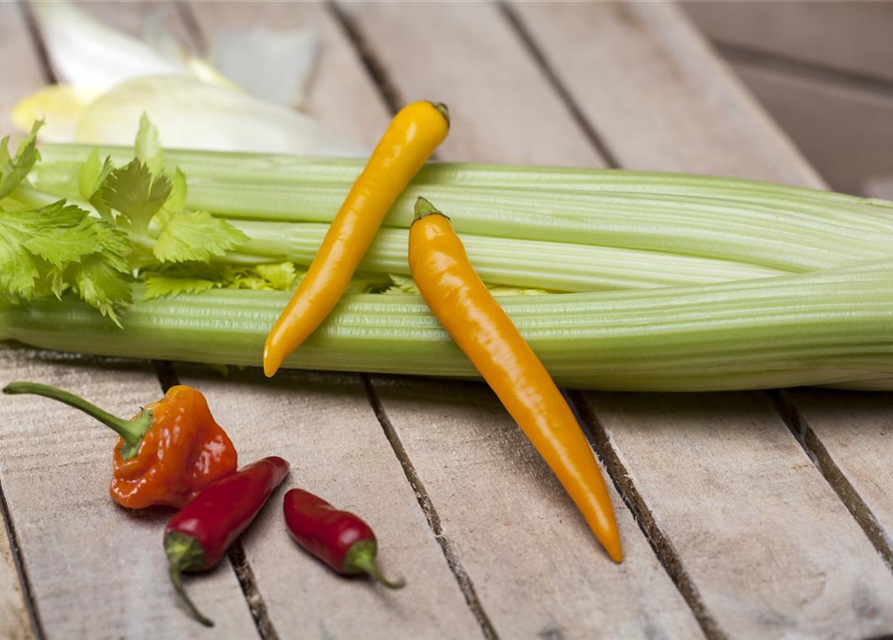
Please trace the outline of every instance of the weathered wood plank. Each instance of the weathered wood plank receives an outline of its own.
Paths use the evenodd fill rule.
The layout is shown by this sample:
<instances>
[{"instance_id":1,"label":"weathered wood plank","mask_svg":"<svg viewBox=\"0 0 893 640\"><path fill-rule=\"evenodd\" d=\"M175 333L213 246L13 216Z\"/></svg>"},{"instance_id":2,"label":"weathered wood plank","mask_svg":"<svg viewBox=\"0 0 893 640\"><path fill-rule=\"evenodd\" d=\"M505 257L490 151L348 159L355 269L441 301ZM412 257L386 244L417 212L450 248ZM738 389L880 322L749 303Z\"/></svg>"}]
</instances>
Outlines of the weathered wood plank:
<instances>
[{"instance_id":1,"label":"weathered wood plank","mask_svg":"<svg viewBox=\"0 0 893 640\"><path fill-rule=\"evenodd\" d=\"M604 637L696 637L701 633L693 615L661 567L624 505L614 495L628 559L619 567L609 562L550 472L489 390L481 385L443 381L433 382L374 376L373 381L383 409L438 514L444 537L473 585L495 631L503 636L588 637L598 634ZM414 5L409 13L369 4L344 6L374 57L381 62L399 96L422 96L415 83L430 82L419 76L415 60L429 60L443 53L445 43L462 42L449 50L450 75L442 74L436 82L454 113L476 113L476 132L443 145L442 158L488 159L499 162L555 162L564 141L556 138L534 151L486 134L504 119L534 139L543 140L554 134L536 124L552 119L550 101L527 104L530 121L517 124L511 104L502 109L479 108L473 86L499 85L506 75L534 75L534 65L517 42L508 49L517 52L511 63L481 55L485 34L498 33L500 38L512 39L499 15L489 7L461 5ZM566 132L567 140L581 140L582 132L567 113L548 125ZM393 34L415 31L412 43ZM465 31L465 22L486 25L479 30ZM472 89L452 78L471 77Z\"/></svg>"},{"instance_id":2,"label":"weathered wood plank","mask_svg":"<svg viewBox=\"0 0 893 640\"><path fill-rule=\"evenodd\" d=\"M523 26L539 44L545 58L585 116L596 129L623 167L633 169L671 169L725 175L743 175L759 179L813 185L821 184L817 175L749 93L710 49L706 42L672 3L603 3L517 2L510 5Z\"/></svg>"},{"instance_id":3,"label":"weathered wood plank","mask_svg":"<svg viewBox=\"0 0 893 640\"><path fill-rule=\"evenodd\" d=\"M810 390L793 390L786 392L789 401L796 409L802 431L811 454L817 457L819 465L834 465L842 474L844 478L834 478L831 470L832 481L845 501L848 491L847 483L856 492L868 511L855 516L868 520L865 526L879 537L878 543L888 550L893 549L893 425L893 396L888 393L864 393ZM887 550L886 560L893 564L893 555ZM850 509L861 509L860 505L849 503ZM808 434L810 429L815 437Z\"/></svg>"},{"instance_id":4,"label":"weathered wood plank","mask_svg":"<svg viewBox=\"0 0 893 640\"><path fill-rule=\"evenodd\" d=\"M882 2L836 1L818 3L809 1L767 2L688 2L684 4L685 9L699 27L711 38L720 42L759 50L855 73L893 80L893 49L890 45L890 34L893 29L893 5Z\"/></svg>"},{"instance_id":5,"label":"weathered wood plank","mask_svg":"<svg viewBox=\"0 0 893 640\"><path fill-rule=\"evenodd\" d=\"M45 83L36 50L31 40L23 18L17 4L2 2L0 6L0 59L7 61L3 74L2 83L0 87L0 138L13 133L13 125L11 119L11 111L19 99L38 89Z\"/></svg>"},{"instance_id":6,"label":"weathered wood plank","mask_svg":"<svg viewBox=\"0 0 893 640\"><path fill-rule=\"evenodd\" d=\"M779 637L802 630L825 637L850 637L854 629L889 633L893 619L890 576L865 537L790 436L783 423L753 396L591 396L607 438L660 527L675 545L685 569L698 587L702 600L723 631L734 637ZM625 166L727 174L818 186L822 183L722 65L709 56L709 50L671 4L635 4L563 5L547 12L543 4L518 4L512 6L578 102L600 106L583 110ZM714 486L733 491L734 499L705 501L701 492ZM740 567L759 574L753 581L739 578ZM795 572L780 559L790 555L801 565ZM603 63L608 46L613 46L616 65ZM596 38L592 30L608 21L616 23ZM644 65L645 55L661 59L661 65ZM641 60L644 71L629 72L636 60ZM865 447L881 446L866 433ZM839 548L848 549L845 563L838 560ZM809 596L821 582L820 596ZM625 114L616 105L631 105ZM627 42L612 40L611 33Z\"/></svg>"},{"instance_id":7,"label":"weathered wood plank","mask_svg":"<svg viewBox=\"0 0 893 640\"><path fill-rule=\"evenodd\" d=\"M893 631L893 578L853 519L795 441L766 397L754 394L670 395L658 398L636 394L586 394L630 481L655 515L663 532L670 538L687 571L698 586L704 604L729 636L742 638L791 636L832 638L871 637Z\"/></svg>"},{"instance_id":8,"label":"weathered wood plank","mask_svg":"<svg viewBox=\"0 0 893 640\"><path fill-rule=\"evenodd\" d=\"M29 640L34 637L32 631L23 593L6 529L4 526L0 531L0 638L8 640ZM0 520L0 526L5 524Z\"/></svg>"},{"instance_id":9,"label":"weathered wood plank","mask_svg":"<svg viewBox=\"0 0 893 640\"><path fill-rule=\"evenodd\" d=\"M675 589L625 506L611 486L626 556L621 566L610 562L550 470L485 385L374 376L375 387L390 420L438 512L445 535L451 539L497 632L504 637L608 638L701 637L701 631L679 592Z\"/></svg>"},{"instance_id":10,"label":"weathered wood plank","mask_svg":"<svg viewBox=\"0 0 893 640\"><path fill-rule=\"evenodd\" d=\"M866 195L872 181L887 176L893 176L893 90L886 92L873 91L854 85L834 84L815 78L793 74L744 62L735 62L733 67L742 79L835 190Z\"/></svg>"},{"instance_id":11,"label":"weathered wood plank","mask_svg":"<svg viewBox=\"0 0 893 640\"><path fill-rule=\"evenodd\" d=\"M400 465L373 412L358 375L285 372L269 381L257 370L235 373L227 379L180 367L183 382L201 389L207 396L218 421L225 425L245 462L269 455L279 455L292 462L292 473L244 539L245 552L275 628L284 637L290 629L326 637L356 637L377 632L392 637L470 638L480 636L480 629L469 610ZM282 495L290 487L302 487L366 518L379 537L381 566L387 574L405 576L408 586L394 593L363 579L341 579L301 550L288 536L282 516Z\"/></svg>"},{"instance_id":12,"label":"weathered wood plank","mask_svg":"<svg viewBox=\"0 0 893 640\"><path fill-rule=\"evenodd\" d=\"M48 638L251 637L257 633L247 605L229 562L200 579L188 580L188 589L207 614L218 622L218 630L208 630L191 620L178 603L167 575L167 564L161 543L163 525L172 513L168 509L132 512L117 507L108 496L112 451L116 437L89 418L53 401L24 397L4 397L0 403L0 476L42 625ZM95 361L50 353L5 348L0 351L0 367L5 381L32 380L62 387L89 398L116 415L132 415L142 405L162 395L152 367L127 362Z\"/></svg>"},{"instance_id":13,"label":"weathered wood plank","mask_svg":"<svg viewBox=\"0 0 893 640\"><path fill-rule=\"evenodd\" d=\"M256 2L249 5L242 3L217 3L195 2L190 5L199 27L206 36L224 28L246 28L257 23L275 29L294 29L310 25L316 29L319 45L319 51L304 110L311 114L321 122L344 134L371 146L378 141L382 121L387 121L388 113L371 78L361 64L357 52L352 48L339 24L323 3L315 2L287 3ZM359 108L354 103L358 94L372 97Z\"/></svg>"},{"instance_id":14,"label":"weathered wood plank","mask_svg":"<svg viewBox=\"0 0 893 640\"><path fill-rule=\"evenodd\" d=\"M403 102L421 99L442 100L451 108L452 129L442 148L442 157L483 162L505 161L573 166L602 166L604 161L592 147L584 131L575 124L567 107L555 93L544 75L529 61L526 53L495 5L488 3L463 3L460 9L445 3L345 3L338 5L371 49Z\"/></svg>"}]
</instances>

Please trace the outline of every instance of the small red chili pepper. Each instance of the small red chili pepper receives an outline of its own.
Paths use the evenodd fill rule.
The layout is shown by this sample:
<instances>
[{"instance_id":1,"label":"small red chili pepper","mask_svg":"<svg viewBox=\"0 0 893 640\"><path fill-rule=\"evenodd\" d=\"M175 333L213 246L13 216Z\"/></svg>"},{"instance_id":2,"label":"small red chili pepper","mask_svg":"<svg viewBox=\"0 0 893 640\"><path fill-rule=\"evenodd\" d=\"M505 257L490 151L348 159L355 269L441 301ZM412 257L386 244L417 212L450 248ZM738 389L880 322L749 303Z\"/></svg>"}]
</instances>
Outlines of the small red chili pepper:
<instances>
[{"instance_id":1,"label":"small red chili pepper","mask_svg":"<svg viewBox=\"0 0 893 640\"><path fill-rule=\"evenodd\" d=\"M169 521L164 533L164 548L170 563L170 576L175 589L193 616L204 625L213 627L213 622L201 614L189 598L182 585L181 576L182 572L199 572L208 570L217 564L237 537L249 526L266 502L275 488L284 480L289 470L289 463L280 457L271 456L249 465L238 472L211 484Z\"/></svg>"},{"instance_id":2,"label":"small red chili pepper","mask_svg":"<svg viewBox=\"0 0 893 640\"><path fill-rule=\"evenodd\" d=\"M127 509L141 509L156 505L162 505L180 508L211 483L235 472L237 468L237 453L230 439L211 414L205 397L195 389L180 385L171 387L160 401L148 404L131 420L118 418L69 392L46 385L27 382L12 382L2 390L7 394L34 394L57 400L82 411L111 428L120 435L113 457L114 474L110 487L111 499Z\"/></svg>"},{"instance_id":3,"label":"small red chili pepper","mask_svg":"<svg viewBox=\"0 0 893 640\"><path fill-rule=\"evenodd\" d=\"M301 489L292 489L284 496L284 514L287 525L292 536L300 546L340 574L351 575L366 573L388 588L398 589L406 584L402 579L392 582L384 578L376 565L377 541L371 527L359 517L349 512L338 510L321 498Z\"/></svg>"}]
</instances>

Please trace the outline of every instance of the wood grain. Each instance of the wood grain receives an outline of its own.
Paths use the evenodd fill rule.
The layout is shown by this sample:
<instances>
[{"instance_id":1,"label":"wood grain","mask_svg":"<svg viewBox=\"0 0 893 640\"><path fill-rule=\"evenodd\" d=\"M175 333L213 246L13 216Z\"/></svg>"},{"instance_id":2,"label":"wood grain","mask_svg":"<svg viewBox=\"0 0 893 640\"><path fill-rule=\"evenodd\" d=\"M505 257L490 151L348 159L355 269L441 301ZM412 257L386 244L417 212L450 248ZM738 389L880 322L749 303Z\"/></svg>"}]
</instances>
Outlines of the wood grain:
<instances>
[{"instance_id":1,"label":"wood grain","mask_svg":"<svg viewBox=\"0 0 893 640\"><path fill-rule=\"evenodd\" d=\"M387 414L440 516L444 533L451 539L498 633L503 637L609 638L702 637L696 620L662 568L630 514L611 486L626 557L621 565L613 565L595 541L586 524L549 469L486 386L470 383L420 382L404 378L374 376L375 387Z\"/></svg>"},{"instance_id":2,"label":"wood grain","mask_svg":"<svg viewBox=\"0 0 893 640\"><path fill-rule=\"evenodd\" d=\"M817 186L821 184L816 173L721 61L713 53L705 41L672 3L645 3L627 2L582 4L576 3L518 2L511 5L524 29L528 31L586 119L597 131L623 167L633 169L679 170L688 172L739 176Z\"/></svg>"},{"instance_id":3,"label":"wood grain","mask_svg":"<svg viewBox=\"0 0 893 640\"><path fill-rule=\"evenodd\" d=\"M733 68L835 190L867 196L870 184L886 176L893 176L893 90L887 92L871 91L862 87L824 81L815 77L802 76L745 62L736 62Z\"/></svg>"},{"instance_id":4,"label":"wood grain","mask_svg":"<svg viewBox=\"0 0 893 640\"><path fill-rule=\"evenodd\" d=\"M396 638L474 638L481 634L411 488L371 408L358 375L285 372L268 381L258 369L234 374L225 379L181 368L182 381L205 392L217 420L226 426L245 463L267 455L280 455L293 463L290 475L244 539L245 552L275 628L285 638L291 630L322 637L358 638L369 632ZM282 496L289 487L301 487L363 517L375 528L379 541L381 566L387 574L406 577L407 588L389 592L369 580L337 578L329 569L302 551L289 537L282 516Z\"/></svg>"},{"instance_id":5,"label":"wood grain","mask_svg":"<svg viewBox=\"0 0 893 640\"><path fill-rule=\"evenodd\" d=\"M13 133L14 129L11 118L11 110L20 99L35 91L45 84L36 49L31 39L18 5L14 3L0 2L0 60L6 61L0 89L0 138Z\"/></svg>"},{"instance_id":6,"label":"wood grain","mask_svg":"<svg viewBox=\"0 0 893 640\"><path fill-rule=\"evenodd\" d=\"M849 72L893 80L893 48L890 41L890 34L893 29L893 6L888 3L853 1L815 2L807 1L769 2L688 2L682 5L698 26L710 37L721 42L768 52Z\"/></svg>"},{"instance_id":7,"label":"wood grain","mask_svg":"<svg viewBox=\"0 0 893 640\"><path fill-rule=\"evenodd\" d=\"M0 638L7 640L30 640L34 637L30 623L24 597L9 540L5 527L0 530Z\"/></svg>"},{"instance_id":8,"label":"wood grain","mask_svg":"<svg viewBox=\"0 0 893 640\"><path fill-rule=\"evenodd\" d=\"M810 453L820 457L819 464L831 464L837 467L847 482L857 493L870 513L866 515L888 549L893 549L893 477L893 396L888 393L864 393L809 390L793 390L786 393L791 404L797 409L801 423L799 427L805 432L811 429L821 447ZM814 446L810 440L806 446ZM888 553L888 561L893 560Z\"/></svg>"},{"instance_id":9,"label":"wood grain","mask_svg":"<svg viewBox=\"0 0 893 640\"><path fill-rule=\"evenodd\" d=\"M729 636L742 638L801 637L873 637L893 630L893 578L858 526L790 434L768 400L762 395L740 393L703 395L586 394L590 403L635 487L673 544L687 571L698 586L703 601Z\"/></svg>"},{"instance_id":10,"label":"wood grain","mask_svg":"<svg viewBox=\"0 0 893 640\"><path fill-rule=\"evenodd\" d=\"M402 103L420 99L441 100L450 106L452 123L450 135L441 148L440 157L481 162L510 162L594 167L602 166L604 161L590 143L585 132L575 124L567 107L555 93L547 79L533 63L495 5L490 3L434 3L343 3L339 5L384 71L385 77Z\"/></svg>"},{"instance_id":11,"label":"wood grain","mask_svg":"<svg viewBox=\"0 0 893 640\"><path fill-rule=\"evenodd\" d=\"M251 637L257 632L229 562L199 579L187 579L187 586L197 603L219 625L216 630L206 630L191 619L179 605L167 575L167 562L161 544L162 530L171 510L127 511L116 506L108 496L112 450L117 437L96 422L59 403L22 396L3 396L0 402L0 476L42 625L48 638ZM114 361L96 361L44 352L4 348L0 352L0 366L4 380L31 380L58 386L84 396L117 415L132 415L140 406L162 396L155 374L150 366Z\"/></svg>"}]
</instances>

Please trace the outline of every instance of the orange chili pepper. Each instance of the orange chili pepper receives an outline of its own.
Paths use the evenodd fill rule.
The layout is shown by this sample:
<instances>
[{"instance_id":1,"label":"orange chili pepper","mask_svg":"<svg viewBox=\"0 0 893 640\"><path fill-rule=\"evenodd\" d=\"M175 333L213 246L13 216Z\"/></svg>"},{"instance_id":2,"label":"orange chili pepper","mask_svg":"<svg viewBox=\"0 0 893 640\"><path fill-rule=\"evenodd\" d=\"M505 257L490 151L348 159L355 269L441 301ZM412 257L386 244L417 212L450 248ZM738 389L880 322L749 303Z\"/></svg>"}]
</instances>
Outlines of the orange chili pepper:
<instances>
[{"instance_id":1,"label":"orange chili pepper","mask_svg":"<svg viewBox=\"0 0 893 640\"><path fill-rule=\"evenodd\" d=\"M171 387L163 399L144 407L131 421L118 418L69 392L46 385L27 382L14 382L2 389L5 394L35 394L60 401L84 412L110 427L120 436L114 452L114 473L110 488L111 498L125 508L140 509L155 505L165 505L181 508L210 483L236 472L238 454L228 436L212 417L205 398L199 391L186 386Z\"/></svg>"},{"instance_id":2,"label":"orange chili pepper","mask_svg":"<svg viewBox=\"0 0 893 640\"><path fill-rule=\"evenodd\" d=\"M449 113L446 105L429 102L415 102L405 107L395 116L336 215L316 255L300 285L267 337L263 357L264 372L269 377L273 376L286 358L321 324L339 300L371 243L385 216L409 182L449 132Z\"/></svg>"},{"instance_id":3,"label":"orange chili pepper","mask_svg":"<svg viewBox=\"0 0 893 640\"><path fill-rule=\"evenodd\" d=\"M470 263L461 242L454 232L448 218L425 199L418 198L409 237L409 264L413 278L427 305L460 348L466 354L555 474L582 513L594 534L615 562L622 561L622 550L611 500L590 446L569 406L545 368L504 311L490 293Z\"/></svg>"}]
</instances>

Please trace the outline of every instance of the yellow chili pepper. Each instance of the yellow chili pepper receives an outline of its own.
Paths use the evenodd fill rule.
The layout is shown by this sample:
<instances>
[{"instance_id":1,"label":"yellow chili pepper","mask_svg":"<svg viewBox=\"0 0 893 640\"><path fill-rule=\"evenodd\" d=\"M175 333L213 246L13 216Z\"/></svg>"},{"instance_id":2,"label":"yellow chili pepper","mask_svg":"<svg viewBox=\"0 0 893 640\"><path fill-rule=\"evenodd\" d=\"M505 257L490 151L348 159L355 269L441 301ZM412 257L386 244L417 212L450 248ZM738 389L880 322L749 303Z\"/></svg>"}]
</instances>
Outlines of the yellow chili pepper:
<instances>
[{"instance_id":1,"label":"yellow chili pepper","mask_svg":"<svg viewBox=\"0 0 893 640\"><path fill-rule=\"evenodd\" d=\"M409 264L413 278L427 305L461 349L466 354L555 474L582 513L594 534L615 562L622 561L622 550L611 500L590 446L569 406L545 368L504 311L490 293L468 260L465 250L447 218L425 199L418 198L409 237Z\"/></svg>"},{"instance_id":2,"label":"yellow chili pepper","mask_svg":"<svg viewBox=\"0 0 893 640\"><path fill-rule=\"evenodd\" d=\"M419 101L406 106L395 116L332 222L322 244L299 287L267 337L263 361L265 374L269 377L274 375L286 357L300 345L323 321L341 297L388 211L412 178L447 135L449 130L449 112L444 104Z\"/></svg>"}]
</instances>

